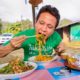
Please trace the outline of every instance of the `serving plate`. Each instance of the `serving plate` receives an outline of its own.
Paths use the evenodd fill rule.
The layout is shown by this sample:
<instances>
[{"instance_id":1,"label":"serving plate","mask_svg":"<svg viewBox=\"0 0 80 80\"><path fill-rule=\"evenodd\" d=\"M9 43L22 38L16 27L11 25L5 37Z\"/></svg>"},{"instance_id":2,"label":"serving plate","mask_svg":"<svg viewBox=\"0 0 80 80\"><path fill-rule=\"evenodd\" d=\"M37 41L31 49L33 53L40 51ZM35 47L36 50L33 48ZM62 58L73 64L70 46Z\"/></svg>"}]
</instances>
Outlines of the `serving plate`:
<instances>
[{"instance_id":1,"label":"serving plate","mask_svg":"<svg viewBox=\"0 0 80 80\"><path fill-rule=\"evenodd\" d=\"M52 58L52 59L45 61L37 61L35 60L36 56L33 56L28 59L29 61L39 63L48 63L53 61L57 59L58 59L58 55L51 56ZM51 55L46 55L49 56Z\"/></svg>"},{"instance_id":2,"label":"serving plate","mask_svg":"<svg viewBox=\"0 0 80 80\"><path fill-rule=\"evenodd\" d=\"M25 65L29 64L33 66L34 68L30 70L25 71L25 72L14 74L0 74L0 80L10 79L19 78L26 76L30 74L37 68L37 64L33 62L29 62L25 61ZM9 64L7 63L3 64L2 65L1 63L0 68L2 68L7 65Z\"/></svg>"}]
</instances>

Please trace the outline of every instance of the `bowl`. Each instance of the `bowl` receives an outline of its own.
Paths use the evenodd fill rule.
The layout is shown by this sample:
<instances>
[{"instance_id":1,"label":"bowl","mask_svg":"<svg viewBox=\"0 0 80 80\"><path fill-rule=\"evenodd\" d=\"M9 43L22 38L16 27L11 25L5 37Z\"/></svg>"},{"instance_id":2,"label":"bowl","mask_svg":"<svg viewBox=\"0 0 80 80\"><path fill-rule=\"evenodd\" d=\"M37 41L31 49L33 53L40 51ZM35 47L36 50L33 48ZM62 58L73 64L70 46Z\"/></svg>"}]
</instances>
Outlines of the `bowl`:
<instances>
[{"instance_id":1,"label":"bowl","mask_svg":"<svg viewBox=\"0 0 80 80\"><path fill-rule=\"evenodd\" d=\"M66 60L66 62L65 66L70 67L68 68L80 70L80 49L78 48L73 49L75 48L69 48L69 49L65 51L65 52L61 54L61 57Z\"/></svg>"},{"instance_id":2,"label":"bowl","mask_svg":"<svg viewBox=\"0 0 80 80\"><path fill-rule=\"evenodd\" d=\"M7 74L2 74L1 72L0 76L0 80L6 80L19 78L30 75L35 69L36 71L37 65L37 64L33 62L29 62L25 61L25 65L27 65L28 64L33 66L34 68L30 70L28 70L24 72L12 74L13 73L9 74L11 73ZM9 64L7 63L3 63L5 64L0 64L0 69L6 66L7 65Z\"/></svg>"}]
</instances>

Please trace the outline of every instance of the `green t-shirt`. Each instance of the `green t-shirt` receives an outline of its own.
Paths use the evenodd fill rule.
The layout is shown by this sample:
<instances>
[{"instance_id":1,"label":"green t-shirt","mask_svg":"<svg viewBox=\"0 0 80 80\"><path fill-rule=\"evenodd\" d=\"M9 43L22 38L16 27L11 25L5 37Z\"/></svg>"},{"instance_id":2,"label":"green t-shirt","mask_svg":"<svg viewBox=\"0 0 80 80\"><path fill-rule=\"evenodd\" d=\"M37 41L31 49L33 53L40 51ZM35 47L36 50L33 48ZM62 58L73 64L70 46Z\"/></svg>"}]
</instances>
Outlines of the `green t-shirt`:
<instances>
[{"instance_id":1,"label":"green t-shirt","mask_svg":"<svg viewBox=\"0 0 80 80\"><path fill-rule=\"evenodd\" d=\"M35 37L31 38L26 39L22 44L21 47L22 48L24 49L24 61L28 60L29 58L29 57L33 56L38 55L39 51L38 53L38 47L39 47L37 43L37 41ZM62 39L61 39L60 35L56 32L54 32L47 40L45 44L42 48L42 54L45 55L46 54L51 55L53 51L53 49L54 49L58 46ZM19 33L15 35L16 36L14 37L23 35L30 36L35 35L35 29L29 29L31 30L26 30ZM2 45L6 45L10 42L8 42Z\"/></svg>"}]
</instances>

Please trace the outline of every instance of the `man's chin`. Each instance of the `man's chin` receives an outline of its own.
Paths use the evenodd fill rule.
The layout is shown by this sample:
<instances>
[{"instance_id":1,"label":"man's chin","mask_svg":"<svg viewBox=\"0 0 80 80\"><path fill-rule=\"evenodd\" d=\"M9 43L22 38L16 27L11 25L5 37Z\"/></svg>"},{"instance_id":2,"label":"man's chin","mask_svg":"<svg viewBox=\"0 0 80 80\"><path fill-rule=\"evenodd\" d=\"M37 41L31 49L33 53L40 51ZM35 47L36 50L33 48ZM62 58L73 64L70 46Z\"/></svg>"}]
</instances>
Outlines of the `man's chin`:
<instances>
[{"instance_id":1,"label":"man's chin","mask_svg":"<svg viewBox=\"0 0 80 80\"><path fill-rule=\"evenodd\" d=\"M47 37L43 38L46 40L49 38Z\"/></svg>"}]
</instances>

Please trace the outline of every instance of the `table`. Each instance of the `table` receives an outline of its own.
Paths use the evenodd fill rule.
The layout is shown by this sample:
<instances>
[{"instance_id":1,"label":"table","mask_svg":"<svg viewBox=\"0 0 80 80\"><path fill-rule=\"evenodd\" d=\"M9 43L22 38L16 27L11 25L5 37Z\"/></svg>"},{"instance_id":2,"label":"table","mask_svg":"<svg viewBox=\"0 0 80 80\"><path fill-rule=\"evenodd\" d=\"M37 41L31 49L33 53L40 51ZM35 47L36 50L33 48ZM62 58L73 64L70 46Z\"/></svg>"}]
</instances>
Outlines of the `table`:
<instances>
[{"instance_id":1,"label":"table","mask_svg":"<svg viewBox=\"0 0 80 80\"><path fill-rule=\"evenodd\" d=\"M38 68L31 74L22 78L11 79L14 80L80 80L80 71L78 70L71 70L71 73L67 75L63 76L65 75L56 75L53 73L58 71L59 72L61 68L65 67L64 66L64 63L65 61L59 58L58 60L52 61L53 62L42 64L44 63L36 63L38 64Z\"/></svg>"}]
</instances>

